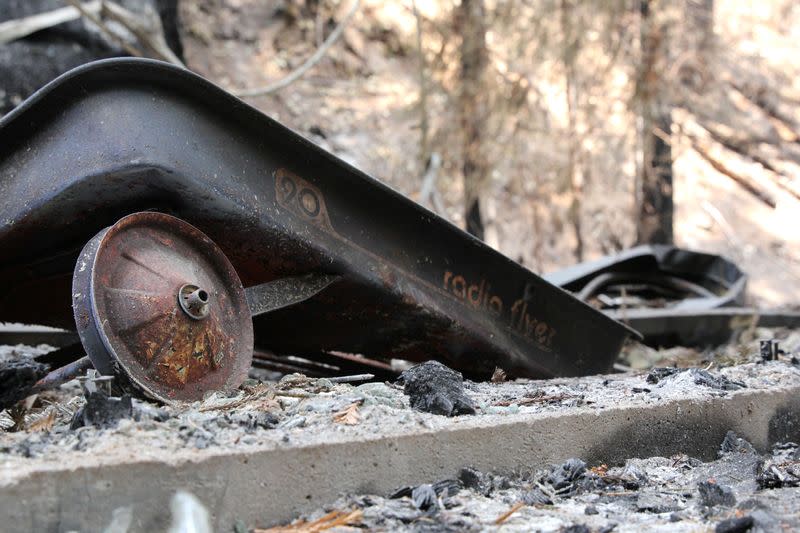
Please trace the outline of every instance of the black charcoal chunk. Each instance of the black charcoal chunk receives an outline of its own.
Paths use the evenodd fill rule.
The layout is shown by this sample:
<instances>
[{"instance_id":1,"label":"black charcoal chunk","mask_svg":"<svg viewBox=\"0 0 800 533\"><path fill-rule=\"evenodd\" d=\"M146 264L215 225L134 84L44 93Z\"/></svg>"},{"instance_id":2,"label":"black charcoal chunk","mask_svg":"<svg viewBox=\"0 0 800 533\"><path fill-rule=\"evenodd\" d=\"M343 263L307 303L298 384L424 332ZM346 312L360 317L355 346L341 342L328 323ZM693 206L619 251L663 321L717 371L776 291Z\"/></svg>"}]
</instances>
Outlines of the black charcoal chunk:
<instances>
[{"instance_id":1,"label":"black charcoal chunk","mask_svg":"<svg viewBox=\"0 0 800 533\"><path fill-rule=\"evenodd\" d=\"M437 361L429 361L412 367L401 374L400 379L404 386L404 393L409 396L411 405L414 409L440 415L451 416L470 414L475 414L474 404L464 391L462 374L451 369Z\"/></svg>"},{"instance_id":2,"label":"black charcoal chunk","mask_svg":"<svg viewBox=\"0 0 800 533\"><path fill-rule=\"evenodd\" d=\"M726 519L718 523L715 528L715 533L744 533L751 530L754 525L754 521L753 517L748 515L743 517Z\"/></svg>"},{"instance_id":3,"label":"black charcoal chunk","mask_svg":"<svg viewBox=\"0 0 800 533\"><path fill-rule=\"evenodd\" d=\"M698 490L700 494L700 499L702 504L708 507L721 506L729 507L735 505L736 501L735 495L730 487L719 484L713 481L705 481L698 484Z\"/></svg>"},{"instance_id":4,"label":"black charcoal chunk","mask_svg":"<svg viewBox=\"0 0 800 533\"><path fill-rule=\"evenodd\" d=\"M428 510L436 505L437 501L437 495L431 484L424 484L413 489L411 496L414 506L423 511Z\"/></svg>"},{"instance_id":5,"label":"black charcoal chunk","mask_svg":"<svg viewBox=\"0 0 800 533\"><path fill-rule=\"evenodd\" d=\"M732 431L728 431L722 443L718 454L720 457L726 454L736 453L745 454L755 454L756 452L753 446L746 440L738 436Z\"/></svg>"}]
</instances>

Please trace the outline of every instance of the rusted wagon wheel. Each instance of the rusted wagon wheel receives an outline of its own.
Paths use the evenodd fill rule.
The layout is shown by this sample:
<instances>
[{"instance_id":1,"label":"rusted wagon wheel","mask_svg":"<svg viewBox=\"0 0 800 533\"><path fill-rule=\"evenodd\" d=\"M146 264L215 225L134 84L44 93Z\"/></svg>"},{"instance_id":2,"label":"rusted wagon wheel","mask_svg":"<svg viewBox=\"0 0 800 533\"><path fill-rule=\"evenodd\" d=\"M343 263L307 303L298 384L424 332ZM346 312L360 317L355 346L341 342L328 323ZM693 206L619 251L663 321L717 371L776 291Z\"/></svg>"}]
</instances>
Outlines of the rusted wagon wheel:
<instances>
[{"instance_id":1,"label":"rusted wagon wheel","mask_svg":"<svg viewBox=\"0 0 800 533\"><path fill-rule=\"evenodd\" d=\"M73 277L72 304L76 324L83 346L99 373L119 376L123 383L154 399L167 402L199 400L209 391L237 388L246 377L252 361L253 345L253 326L243 286L233 267L220 249L197 228L175 217L155 212L141 212L124 217L112 226L103 230L87 243L78 260Z\"/></svg>"}]
</instances>

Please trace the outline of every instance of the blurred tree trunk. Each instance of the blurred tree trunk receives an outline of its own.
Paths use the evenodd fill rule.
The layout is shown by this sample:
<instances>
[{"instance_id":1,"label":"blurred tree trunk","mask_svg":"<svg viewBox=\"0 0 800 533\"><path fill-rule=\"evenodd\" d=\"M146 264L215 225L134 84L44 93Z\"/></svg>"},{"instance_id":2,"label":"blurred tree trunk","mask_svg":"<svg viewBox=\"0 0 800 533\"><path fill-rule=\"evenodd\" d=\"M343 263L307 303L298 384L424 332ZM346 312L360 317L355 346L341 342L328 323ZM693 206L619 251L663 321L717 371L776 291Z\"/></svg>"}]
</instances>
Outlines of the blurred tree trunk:
<instances>
[{"instance_id":1,"label":"blurred tree trunk","mask_svg":"<svg viewBox=\"0 0 800 533\"><path fill-rule=\"evenodd\" d=\"M179 30L181 22L179 18L178 0L156 0L156 6L163 25L165 39L168 45L181 61L185 61L184 53Z\"/></svg>"},{"instance_id":2,"label":"blurred tree trunk","mask_svg":"<svg viewBox=\"0 0 800 533\"><path fill-rule=\"evenodd\" d=\"M428 114L428 95L425 52L423 45L423 37L422 18L418 10L415 0L412 0L412 8L416 21L416 41L418 60L419 93L420 133L420 163L424 167L430 163L429 133Z\"/></svg>"},{"instance_id":3,"label":"blurred tree trunk","mask_svg":"<svg viewBox=\"0 0 800 533\"><path fill-rule=\"evenodd\" d=\"M714 20L714 0L686 0L684 20L685 18L684 46L688 46L693 51L693 55L681 65L678 74L680 83L698 93L703 93L708 85L713 79L713 55L715 47Z\"/></svg>"},{"instance_id":4,"label":"blurred tree trunk","mask_svg":"<svg viewBox=\"0 0 800 533\"><path fill-rule=\"evenodd\" d=\"M694 30L698 35L698 43L697 48L702 62L707 61L709 52L713 49L715 37L714 32L714 0L697 0L693 6L694 10L692 18Z\"/></svg>"},{"instance_id":5,"label":"blurred tree trunk","mask_svg":"<svg viewBox=\"0 0 800 533\"><path fill-rule=\"evenodd\" d=\"M637 243L673 243L673 187L672 154L670 142L671 117L665 82L661 75L665 71L667 52L666 26L663 21L663 14L653 8L661 4L656 0L640 0L641 34L641 47L642 57L636 89L640 107L641 140L642 156L638 181L640 189L637 196Z\"/></svg>"},{"instance_id":6,"label":"blurred tree trunk","mask_svg":"<svg viewBox=\"0 0 800 533\"><path fill-rule=\"evenodd\" d=\"M463 138L463 170L466 231L483 240L484 232L479 199L481 190L489 174L489 166L483 141L487 114L485 76L488 60L485 36L486 32L485 10L483 0L462 0L457 13L457 26L462 38L461 49L459 110L460 122Z\"/></svg>"},{"instance_id":7,"label":"blurred tree trunk","mask_svg":"<svg viewBox=\"0 0 800 533\"><path fill-rule=\"evenodd\" d=\"M575 240L575 256L577 261L583 261L584 247L582 236L581 219L582 180L579 174L578 159L581 144L577 130L577 91L575 63L579 48L579 33L573 25L573 5L571 0L561 0L560 8L561 20L561 26L564 42L562 46L562 59L565 72L565 95L567 111L567 158L566 181L571 193L571 202L568 215L573 228Z\"/></svg>"}]
</instances>

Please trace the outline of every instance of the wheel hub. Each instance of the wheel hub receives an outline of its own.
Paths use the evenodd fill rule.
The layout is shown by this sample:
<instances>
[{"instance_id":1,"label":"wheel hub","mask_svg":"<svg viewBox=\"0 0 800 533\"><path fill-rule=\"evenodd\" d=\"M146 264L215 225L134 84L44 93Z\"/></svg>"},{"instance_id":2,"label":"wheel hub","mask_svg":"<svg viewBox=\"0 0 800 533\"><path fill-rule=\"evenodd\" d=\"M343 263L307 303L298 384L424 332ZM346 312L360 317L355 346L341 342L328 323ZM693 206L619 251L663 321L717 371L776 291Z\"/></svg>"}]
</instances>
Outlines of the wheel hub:
<instances>
[{"instance_id":1,"label":"wheel hub","mask_svg":"<svg viewBox=\"0 0 800 533\"><path fill-rule=\"evenodd\" d=\"M207 317L210 311L209 293L193 284L185 284L178 290L178 301L181 308L187 315L196 320L201 320Z\"/></svg>"}]
</instances>

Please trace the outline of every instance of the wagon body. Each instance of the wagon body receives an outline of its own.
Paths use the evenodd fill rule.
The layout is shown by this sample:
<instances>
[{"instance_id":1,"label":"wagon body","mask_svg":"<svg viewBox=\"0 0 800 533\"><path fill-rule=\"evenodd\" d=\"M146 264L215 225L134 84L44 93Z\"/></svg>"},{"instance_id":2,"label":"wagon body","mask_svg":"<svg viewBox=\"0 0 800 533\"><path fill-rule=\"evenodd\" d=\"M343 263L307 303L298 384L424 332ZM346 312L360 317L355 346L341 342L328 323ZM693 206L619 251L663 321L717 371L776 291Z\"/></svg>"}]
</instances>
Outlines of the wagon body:
<instances>
[{"instance_id":1,"label":"wagon body","mask_svg":"<svg viewBox=\"0 0 800 533\"><path fill-rule=\"evenodd\" d=\"M188 221L212 238L231 261L245 287L304 273L339 274L342 279L307 301L254 318L256 345L297 356L332 349L384 358L438 359L473 376L487 376L497 365L514 375L534 376L577 375L607 371L630 330L578 300L449 223L194 74L160 62L137 59L114 59L85 65L56 79L0 121L0 321L35 323L73 329L70 285L78 253L92 236L131 212L157 210Z\"/></svg>"}]
</instances>

